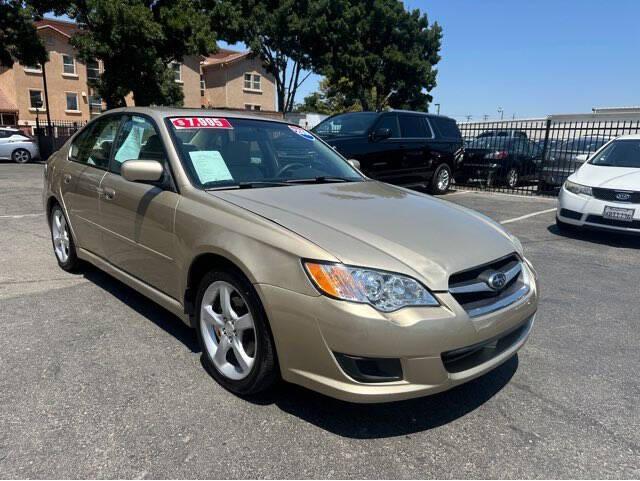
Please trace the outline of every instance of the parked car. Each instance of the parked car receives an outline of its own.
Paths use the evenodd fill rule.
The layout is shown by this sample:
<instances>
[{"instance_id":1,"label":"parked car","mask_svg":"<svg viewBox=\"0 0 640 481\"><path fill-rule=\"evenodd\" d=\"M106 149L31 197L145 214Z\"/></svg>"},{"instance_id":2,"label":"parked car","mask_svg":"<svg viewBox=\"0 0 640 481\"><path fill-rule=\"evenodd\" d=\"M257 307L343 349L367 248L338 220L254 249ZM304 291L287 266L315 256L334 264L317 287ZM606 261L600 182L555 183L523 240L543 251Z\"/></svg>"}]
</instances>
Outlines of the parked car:
<instances>
[{"instance_id":1,"label":"parked car","mask_svg":"<svg viewBox=\"0 0 640 481\"><path fill-rule=\"evenodd\" d=\"M197 331L205 365L219 383L236 394L252 394L268 388L279 378L349 401L378 402L415 397L445 390L486 373L510 358L525 342L533 326L538 300L536 275L523 254L521 243L501 226L478 213L432 197L367 178L312 133L285 122L210 110L141 108L113 109L93 120L69 140L46 164L44 200L55 255L62 270L80 269L80 259L91 263L165 307Z\"/></svg>"},{"instance_id":2,"label":"parked car","mask_svg":"<svg viewBox=\"0 0 640 481\"><path fill-rule=\"evenodd\" d=\"M556 219L558 227L563 230L567 230L578 227L588 227L623 232L640 233L640 135L621 136L606 144L565 181L559 195L559 206Z\"/></svg>"},{"instance_id":3,"label":"parked car","mask_svg":"<svg viewBox=\"0 0 640 481\"><path fill-rule=\"evenodd\" d=\"M510 129L505 130L491 130L480 133L482 134L477 135L476 139L500 138L504 138L516 140L528 139L526 132L520 130Z\"/></svg>"},{"instance_id":4,"label":"parked car","mask_svg":"<svg viewBox=\"0 0 640 481\"><path fill-rule=\"evenodd\" d=\"M547 152L543 161L540 172L540 190L551 190L562 185L570 175L578 169L584 162L590 154L596 151L609 141L610 137L598 136L585 136L574 139L547 144Z\"/></svg>"},{"instance_id":5,"label":"parked car","mask_svg":"<svg viewBox=\"0 0 640 481\"><path fill-rule=\"evenodd\" d=\"M519 138L495 136L484 137L480 136L465 146L464 154L456 175L456 182L465 183L472 179L480 179L490 186L501 182L510 188L515 188L525 181L535 180L540 158L540 150L536 143L525 138Z\"/></svg>"},{"instance_id":6,"label":"parked car","mask_svg":"<svg viewBox=\"0 0 640 481\"><path fill-rule=\"evenodd\" d=\"M407 111L389 111L387 112L359 112L336 115L326 119L313 129L313 132L347 158L357 160L363 173L372 178L386 182L408 186L427 186L432 194L444 194L449 188L457 162L461 156L463 141L455 121L447 117Z\"/></svg>"},{"instance_id":7,"label":"parked car","mask_svg":"<svg viewBox=\"0 0 640 481\"><path fill-rule=\"evenodd\" d=\"M18 129L2 127L0 127L0 159L9 159L21 164L29 162L34 159L39 158L39 151L36 141L32 138L26 135Z\"/></svg>"}]
</instances>

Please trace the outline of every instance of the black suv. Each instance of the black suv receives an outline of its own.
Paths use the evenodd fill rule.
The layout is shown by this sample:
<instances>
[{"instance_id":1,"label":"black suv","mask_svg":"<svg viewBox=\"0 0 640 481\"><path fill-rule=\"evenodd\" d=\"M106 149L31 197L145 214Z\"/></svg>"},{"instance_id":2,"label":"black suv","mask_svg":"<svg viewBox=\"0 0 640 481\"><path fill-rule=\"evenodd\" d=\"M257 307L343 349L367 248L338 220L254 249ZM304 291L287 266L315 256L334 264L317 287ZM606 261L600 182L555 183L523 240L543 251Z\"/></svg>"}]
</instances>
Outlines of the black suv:
<instances>
[{"instance_id":1,"label":"black suv","mask_svg":"<svg viewBox=\"0 0 640 481\"><path fill-rule=\"evenodd\" d=\"M394 110L383 112L358 112L341 114L329 117L315 127L312 131L347 158L359 161L362 172L369 177L386 182L403 185L428 187L433 194L441 194L446 192L450 185L457 161L462 155L463 140L454 120L447 117L409 111Z\"/></svg>"}]
</instances>

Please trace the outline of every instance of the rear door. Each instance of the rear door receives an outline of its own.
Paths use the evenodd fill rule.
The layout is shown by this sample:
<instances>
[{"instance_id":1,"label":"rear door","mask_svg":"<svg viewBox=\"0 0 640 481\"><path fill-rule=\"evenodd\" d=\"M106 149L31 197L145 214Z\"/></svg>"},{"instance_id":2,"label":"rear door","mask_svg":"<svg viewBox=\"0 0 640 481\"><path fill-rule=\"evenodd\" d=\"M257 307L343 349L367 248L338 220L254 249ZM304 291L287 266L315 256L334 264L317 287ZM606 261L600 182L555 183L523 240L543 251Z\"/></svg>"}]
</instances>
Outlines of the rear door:
<instances>
[{"instance_id":1,"label":"rear door","mask_svg":"<svg viewBox=\"0 0 640 481\"><path fill-rule=\"evenodd\" d=\"M176 240L174 230L175 211L180 199L172 179L166 150L154 122L149 117L138 115L127 115L117 136L109 169L101 183L100 207L104 256L115 266L172 297L177 298L178 277L175 262ZM165 175L161 182L153 183L129 182L121 176L121 164L131 159L156 160L165 166Z\"/></svg>"},{"instance_id":2,"label":"rear door","mask_svg":"<svg viewBox=\"0 0 640 481\"><path fill-rule=\"evenodd\" d=\"M98 198L100 182L106 173L113 141L121 119L121 115L108 115L93 122L74 139L69 152L69 156L64 168L61 185L61 196L78 246L98 255L102 254L101 246L100 219Z\"/></svg>"},{"instance_id":3,"label":"rear door","mask_svg":"<svg viewBox=\"0 0 640 481\"><path fill-rule=\"evenodd\" d=\"M406 184L421 183L430 179L433 173L434 166L429 142L434 136L425 116L417 114L399 114L399 120L401 133L403 153L401 166L402 168L402 178L401 182Z\"/></svg>"}]
</instances>

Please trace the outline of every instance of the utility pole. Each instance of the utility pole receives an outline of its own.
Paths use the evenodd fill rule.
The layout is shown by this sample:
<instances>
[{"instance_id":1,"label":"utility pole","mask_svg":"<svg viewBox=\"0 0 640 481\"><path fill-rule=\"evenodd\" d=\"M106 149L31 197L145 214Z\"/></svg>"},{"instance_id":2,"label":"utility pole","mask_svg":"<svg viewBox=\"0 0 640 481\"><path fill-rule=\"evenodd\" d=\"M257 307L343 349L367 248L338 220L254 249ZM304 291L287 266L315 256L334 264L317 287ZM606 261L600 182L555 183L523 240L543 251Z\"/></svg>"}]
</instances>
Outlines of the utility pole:
<instances>
[{"instance_id":1,"label":"utility pole","mask_svg":"<svg viewBox=\"0 0 640 481\"><path fill-rule=\"evenodd\" d=\"M486 114L485 115L484 113L483 118L485 122L487 121L489 116Z\"/></svg>"},{"instance_id":2,"label":"utility pole","mask_svg":"<svg viewBox=\"0 0 640 481\"><path fill-rule=\"evenodd\" d=\"M468 115L466 116L467 122L471 122L470 121L472 117L472 115Z\"/></svg>"},{"instance_id":3,"label":"utility pole","mask_svg":"<svg viewBox=\"0 0 640 481\"><path fill-rule=\"evenodd\" d=\"M43 86L44 90L45 104L47 123L47 132L50 140L52 137L52 129L50 115L49 101L47 84L45 64L44 60L41 64L42 70Z\"/></svg>"},{"instance_id":4,"label":"utility pole","mask_svg":"<svg viewBox=\"0 0 640 481\"><path fill-rule=\"evenodd\" d=\"M500 119L502 122L504 115L504 111L502 107L498 107L497 111L500 115Z\"/></svg>"}]
</instances>

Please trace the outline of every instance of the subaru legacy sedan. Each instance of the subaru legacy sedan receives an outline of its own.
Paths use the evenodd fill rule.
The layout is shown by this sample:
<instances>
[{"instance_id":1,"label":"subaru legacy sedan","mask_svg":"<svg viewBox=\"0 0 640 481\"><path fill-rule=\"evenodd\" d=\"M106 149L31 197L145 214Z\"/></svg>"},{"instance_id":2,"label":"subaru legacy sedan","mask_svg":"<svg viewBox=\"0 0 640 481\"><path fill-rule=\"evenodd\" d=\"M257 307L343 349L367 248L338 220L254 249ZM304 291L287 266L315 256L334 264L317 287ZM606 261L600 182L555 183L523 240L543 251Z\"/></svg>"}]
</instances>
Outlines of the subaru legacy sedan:
<instances>
[{"instance_id":1,"label":"subaru legacy sedan","mask_svg":"<svg viewBox=\"0 0 640 481\"><path fill-rule=\"evenodd\" d=\"M204 362L213 377L227 389L240 395L257 393L284 379L341 399L358 402L379 402L420 396L442 391L481 375L509 359L524 344L532 328L537 307L536 276L517 239L499 225L478 213L429 196L371 180L316 136L289 123L209 110L126 108L109 111L89 123L52 156L46 165L44 199L56 260L65 271L80 269L84 260L98 267L167 309L196 330Z\"/></svg>"}]
</instances>

